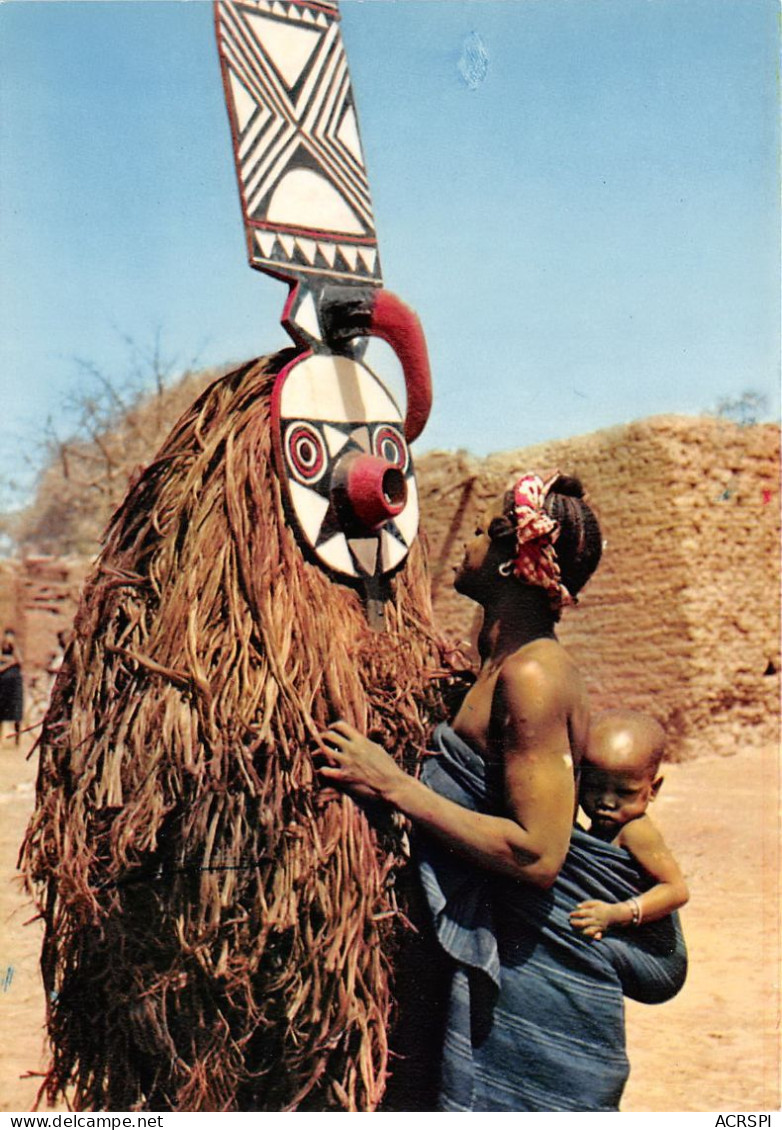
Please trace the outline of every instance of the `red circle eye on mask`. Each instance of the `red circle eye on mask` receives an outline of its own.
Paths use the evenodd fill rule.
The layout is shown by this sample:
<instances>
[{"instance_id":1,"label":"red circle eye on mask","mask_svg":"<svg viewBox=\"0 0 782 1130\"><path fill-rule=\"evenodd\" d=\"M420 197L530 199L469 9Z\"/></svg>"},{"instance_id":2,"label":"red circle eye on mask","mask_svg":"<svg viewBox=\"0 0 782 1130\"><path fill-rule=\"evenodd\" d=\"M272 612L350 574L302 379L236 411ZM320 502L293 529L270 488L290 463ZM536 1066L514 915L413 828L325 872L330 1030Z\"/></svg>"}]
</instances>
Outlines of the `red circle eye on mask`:
<instances>
[{"instance_id":1,"label":"red circle eye on mask","mask_svg":"<svg viewBox=\"0 0 782 1130\"><path fill-rule=\"evenodd\" d=\"M286 463L300 482L313 484L321 478L327 467L327 455L322 438L316 429L306 422L298 421L287 427L284 442Z\"/></svg>"},{"instance_id":2,"label":"red circle eye on mask","mask_svg":"<svg viewBox=\"0 0 782 1130\"><path fill-rule=\"evenodd\" d=\"M401 431L389 425L385 425L376 429L373 440L375 454L403 472L407 470L410 457L409 449Z\"/></svg>"}]
</instances>

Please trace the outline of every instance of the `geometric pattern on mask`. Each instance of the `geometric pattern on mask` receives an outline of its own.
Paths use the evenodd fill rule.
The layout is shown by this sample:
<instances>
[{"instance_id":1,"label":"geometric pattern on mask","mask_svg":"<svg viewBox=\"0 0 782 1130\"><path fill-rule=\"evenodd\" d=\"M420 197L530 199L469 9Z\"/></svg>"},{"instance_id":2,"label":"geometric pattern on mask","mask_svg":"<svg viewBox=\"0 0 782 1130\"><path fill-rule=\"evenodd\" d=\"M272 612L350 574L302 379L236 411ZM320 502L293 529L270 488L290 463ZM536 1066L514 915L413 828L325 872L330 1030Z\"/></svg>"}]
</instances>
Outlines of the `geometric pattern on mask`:
<instances>
[{"instance_id":1,"label":"geometric pattern on mask","mask_svg":"<svg viewBox=\"0 0 782 1130\"><path fill-rule=\"evenodd\" d=\"M252 266L295 281L354 281L380 287L382 281L371 199L336 3L297 0L217 0L216 27L250 262Z\"/></svg>"},{"instance_id":2,"label":"geometric pattern on mask","mask_svg":"<svg viewBox=\"0 0 782 1130\"><path fill-rule=\"evenodd\" d=\"M402 435L392 423L380 421L368 424L362 420L335 423L300 419L280 419L289 495L300 531L316 556L333 571L353 577L380 576L394 569L404 560L417 533L419 520L419 504L412 460L406 446L400 456L407 492L406 502L402 512L386 522L377 531L346 532L338 512L334 507L331 492L333 471L339 459L354 452L385 457L383 446L391 432Z\"/></svg>"}]
</instances>

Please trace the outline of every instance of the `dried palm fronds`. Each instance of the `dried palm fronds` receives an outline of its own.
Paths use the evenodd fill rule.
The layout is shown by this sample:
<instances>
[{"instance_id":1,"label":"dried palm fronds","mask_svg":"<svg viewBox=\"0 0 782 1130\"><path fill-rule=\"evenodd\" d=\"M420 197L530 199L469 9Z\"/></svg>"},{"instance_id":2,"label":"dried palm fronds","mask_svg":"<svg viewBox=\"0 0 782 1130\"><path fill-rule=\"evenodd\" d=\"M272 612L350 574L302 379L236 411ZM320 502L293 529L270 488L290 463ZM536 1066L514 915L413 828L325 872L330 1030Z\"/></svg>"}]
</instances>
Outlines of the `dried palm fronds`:
<instances>
[{"instance_id":1,"label":"dried palm fronds","mask_svg":"<svg viewBox=\"0 0 782 1130\"><path fill-rule=\"evenodd\" d=\"M346 717L412 767L424 745L432 701L426 674L437 664L426 570L417 544L395 580L384 634L369 630L359 595L306 561L285 521L280 485L272 464L269 400L274 376L289 357L284 353L236 371L212 385L183 417L112 519L101 555L83 593L75 630L41 734L37 803L22 852L23 867L46 920L43 955L52 1059L44 1090L50 1100L67 1090L77 1108L127 1110L373 1110L382 1094L387 1070L390 957L400 925L392 880L401 860L400 833L390 820L318 785L312 762L316 733L337 717Z\"/></svg>"}]
</instances>

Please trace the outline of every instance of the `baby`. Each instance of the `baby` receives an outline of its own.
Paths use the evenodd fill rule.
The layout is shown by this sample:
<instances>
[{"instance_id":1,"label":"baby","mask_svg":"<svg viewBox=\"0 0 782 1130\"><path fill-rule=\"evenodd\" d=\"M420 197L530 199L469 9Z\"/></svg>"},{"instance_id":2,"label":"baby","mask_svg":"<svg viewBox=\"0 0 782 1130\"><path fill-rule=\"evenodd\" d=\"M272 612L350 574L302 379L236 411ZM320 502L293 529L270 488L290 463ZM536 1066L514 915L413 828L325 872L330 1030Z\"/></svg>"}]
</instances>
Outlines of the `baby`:
<instances>
[{"instance_id":1,"label":"baby","mask_svg":"<svg viewBox=\"0 0 782 1130\"><path fill-rule=\"evenodd\" d=\"M687 902L689 893L678 864L645 810L658 793L664 779L658 773L664 749L665 735L661 726L647 715L623 710L602 712L592 719L582 771L579 798L581 809L591 820L589 832L600 840L625 848L656 883L642 894L619 903L588 900L581 903L570 914L571 924L589 938L600 939L610 927L638 926L642 922L663 918Z\"/></svg>"}]
</instances>

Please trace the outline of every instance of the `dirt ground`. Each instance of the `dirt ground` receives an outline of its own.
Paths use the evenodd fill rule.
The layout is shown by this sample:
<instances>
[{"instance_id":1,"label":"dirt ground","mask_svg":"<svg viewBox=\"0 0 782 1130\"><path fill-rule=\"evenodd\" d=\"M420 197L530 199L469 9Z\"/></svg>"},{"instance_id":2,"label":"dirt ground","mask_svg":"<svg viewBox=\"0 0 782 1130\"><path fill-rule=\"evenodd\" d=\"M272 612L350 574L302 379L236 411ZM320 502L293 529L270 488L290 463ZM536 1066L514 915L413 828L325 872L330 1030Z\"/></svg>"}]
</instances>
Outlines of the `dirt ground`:
<instances>
[{"instance_id":1,"label":"dirt ground","mask_svg":"<svg viewBox=\"0 0 782 1130\"><path fill-rule=\"evenodd\" d=\"M691 901L682 914L691 959L688 981L678 998L660 1006L627 1005L628 1046L632 1070L622 1109L629 1112L775 1111L779 1109L779 968L780 964L779 793L778 750L739 749L729 758L702 757L681 765L666 766L664 786L652 812L684 867L691 886ZM38 969L40 931L37 924L24 925L34 915L15 874L16 855L33 802L35 759L25 760L31 743L28 738L18 750L8 738L0 746L0 1050L0 1111L22 1112L31 1109L38 1090L43 1059L43 996Z\"/></svg>"}]
</instances>

